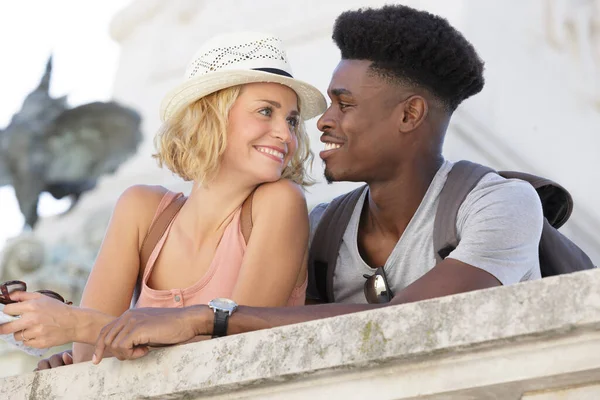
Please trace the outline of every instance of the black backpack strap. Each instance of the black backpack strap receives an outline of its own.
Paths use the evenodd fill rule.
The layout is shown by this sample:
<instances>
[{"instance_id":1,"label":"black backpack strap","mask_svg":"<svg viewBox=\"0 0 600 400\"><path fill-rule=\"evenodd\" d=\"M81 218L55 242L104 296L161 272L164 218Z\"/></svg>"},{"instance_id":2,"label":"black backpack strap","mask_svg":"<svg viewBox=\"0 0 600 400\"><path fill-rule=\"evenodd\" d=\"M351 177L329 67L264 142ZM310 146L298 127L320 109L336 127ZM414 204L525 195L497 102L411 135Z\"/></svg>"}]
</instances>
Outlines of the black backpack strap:
<instances>
[{"instance_id":1,"label":"black backpack strap","mask_svg":"<svg viewBox=\"0 0 600 400\"><path fill-rule=\"evenodd\" d=\"M310 246L308 268L308 278L307 299L328 302L334 302L333 283L333 276L342 239L356 205L366 186L365 185L350 192L335 198L326 208L318 224Z\"/></svg>"},{"instance_id":2,"label":"black backpack strap","mask_svg":"<svg viewBox=\"0 0 600 400\"><path fill-rule=\"evenodd\" d=\"M482 178L487 174L495 171L493 169L478 164L463 160L455 163L449 173L445 184L441 192L434 222L433 239L434 251L437 264L448 256L458 246L458 240L456 226L456 222L459 209L467 196Z\"/></svg>"}]
</instances>

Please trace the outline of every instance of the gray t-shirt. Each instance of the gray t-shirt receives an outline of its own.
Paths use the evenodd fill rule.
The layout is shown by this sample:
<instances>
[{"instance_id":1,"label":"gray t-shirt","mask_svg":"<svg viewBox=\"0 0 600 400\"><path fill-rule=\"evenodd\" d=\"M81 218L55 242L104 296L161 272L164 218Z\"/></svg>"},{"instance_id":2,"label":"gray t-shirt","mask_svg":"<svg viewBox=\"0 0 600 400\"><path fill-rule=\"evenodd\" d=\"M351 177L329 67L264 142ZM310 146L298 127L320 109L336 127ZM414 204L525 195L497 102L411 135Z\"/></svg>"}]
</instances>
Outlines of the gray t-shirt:
<instances>
[{"instance_id":1,"label":"gray t-shirt","mask_svg":"<svg viewBox=\"0 0 600 400\"><path fill-rule=\"evenodd\" d=\"M447 256L487 271L494 276L504 285L540 278L538 248L543 222L543 214L540 199L531 185L523 181L503 178L496 174L487 174L473 189L460 207L457 218L458 247ZM385 271L393 292L397 293L432 269L436 264L433 246L433 227L440 194L453 164L446 160L433 179L419 207L384 265ZM357 240L359 220L368 189L366 187L356 206L343 237L334 276L334 294L336 302L355 303L366 303L363 288L365 280L363 274L373 274L375 270L362 260L358 249ZM327 205L323 203L315 207L310 213L311 241L317 225Z\"/></svg>"}]
</instances>

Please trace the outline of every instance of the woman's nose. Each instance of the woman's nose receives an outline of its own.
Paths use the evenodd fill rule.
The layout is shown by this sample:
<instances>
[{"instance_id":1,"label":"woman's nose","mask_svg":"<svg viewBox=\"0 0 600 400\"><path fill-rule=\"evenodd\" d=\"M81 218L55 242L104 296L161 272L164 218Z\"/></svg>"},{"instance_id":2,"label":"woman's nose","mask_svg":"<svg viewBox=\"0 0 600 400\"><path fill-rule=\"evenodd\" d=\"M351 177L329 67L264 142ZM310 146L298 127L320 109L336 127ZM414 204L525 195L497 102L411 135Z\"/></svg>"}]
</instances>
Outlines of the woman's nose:
<instances>
[{"instance_id":1,"label":"woman's nose","mask_svg":"<svg viewBox=\"0 0 600 400\"><path fill-rule=\"evenodd\" d=\"M272 135L283 143L287 143L291 142L293 133L292 132L292 128L289 124L287 120L277 123L273 128Z\"/></svg>"}]
</instances>

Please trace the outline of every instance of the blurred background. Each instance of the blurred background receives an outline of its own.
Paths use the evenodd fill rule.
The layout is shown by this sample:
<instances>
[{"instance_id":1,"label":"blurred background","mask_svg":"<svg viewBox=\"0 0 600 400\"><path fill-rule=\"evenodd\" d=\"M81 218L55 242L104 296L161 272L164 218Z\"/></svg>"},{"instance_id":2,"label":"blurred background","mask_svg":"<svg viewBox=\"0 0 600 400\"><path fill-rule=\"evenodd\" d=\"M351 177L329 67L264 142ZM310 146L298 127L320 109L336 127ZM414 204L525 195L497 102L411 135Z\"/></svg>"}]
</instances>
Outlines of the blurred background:
<instances>
[{"instance_id":1,"label":"blurred background","mask_svg":"<svg viewBox=\"0 0 600 400\"><path fill-rule=\"evenodd\" d=\"M153 137L159 125L158 108L163 95L182 79L186 64L201 43L217 33L244 30L267 31L283 38L296 77L311 82L325 93L331 73L339 60L339 53L331 39L332 24L341 11L367 6L380 6L391 1L365 0L302 0L291 2L276 0L149 0L119 1L24 0L0 3L0 93L0 281L21 278L33 289L44 288L56 290L77 302L101 241L114 203L122 191L134 183L161 184L173 190L187 191L190 187L168 171L159 169L152 158ZM547 177L564 185L572 194L576 205L570 221L561 230L585 250L596 264L600 263L600 210L596 207L600 184L597 159L600 147L600 0L414 0L399 2L444 16L473 43L486 64L486 86L482 92L459 107L453 118L446 141L445 155L449 160L469 159L499 169L519 170ZM0 343L0 377L32 370L38 360ZM312 175L320 181L307 192L309 208L357 185L346 183L327 185L322 178L322 165L317 155ZM322 150L314 119L307 123L315 154ZM111 101L108 105L89 107L89 103ZM52 54L51 71L46 62Z\"/></svg>"}]
</instances>

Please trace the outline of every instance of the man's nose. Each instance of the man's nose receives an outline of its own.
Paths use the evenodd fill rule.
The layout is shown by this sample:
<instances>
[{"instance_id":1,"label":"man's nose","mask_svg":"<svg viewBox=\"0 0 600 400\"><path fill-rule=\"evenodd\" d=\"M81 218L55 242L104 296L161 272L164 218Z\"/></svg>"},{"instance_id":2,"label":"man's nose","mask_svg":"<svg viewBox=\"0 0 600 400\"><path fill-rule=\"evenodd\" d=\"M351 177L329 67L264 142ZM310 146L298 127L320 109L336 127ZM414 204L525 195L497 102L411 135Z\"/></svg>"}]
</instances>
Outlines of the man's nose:
<instances>
[{"instance_id":1,"label":"man's nose","mask_svg":"<svg viewBox=\"0 0 600 400\"><path fill-rule=\"evenodd\" d=\"M335 122L331 115L330 108L330 107L325 110L325 111L318 120L317 123L317 127L319 131L324 132L328 131L333 129L335 125Z\"/></svg>"}]
</instances>

